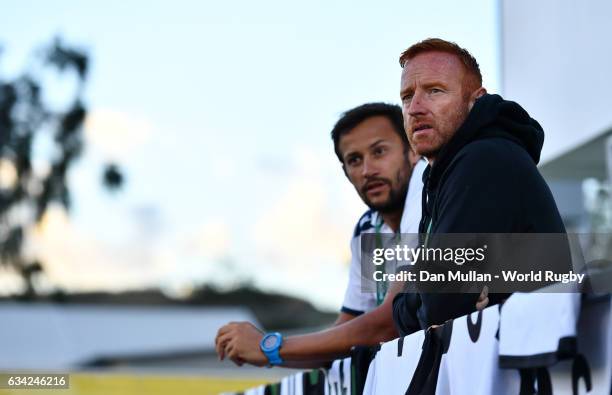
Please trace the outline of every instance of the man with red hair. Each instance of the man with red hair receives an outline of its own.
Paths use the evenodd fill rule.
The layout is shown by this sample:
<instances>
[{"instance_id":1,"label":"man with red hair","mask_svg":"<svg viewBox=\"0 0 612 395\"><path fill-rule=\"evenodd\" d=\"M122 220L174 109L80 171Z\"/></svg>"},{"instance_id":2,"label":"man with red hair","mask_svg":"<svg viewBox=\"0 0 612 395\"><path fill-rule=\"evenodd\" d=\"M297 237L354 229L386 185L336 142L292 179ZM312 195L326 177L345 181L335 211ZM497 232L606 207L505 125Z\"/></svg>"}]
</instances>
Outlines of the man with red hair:
<instances>
[{"instance_id":1,"label":"man with red hair","mask_svg":"<svg viewBox=\"0 0 612 395\"><path fill-rule=\"evenodd\" d=\"M499 96L486 93L477 61L468 51L454 43L439 39L427 39L412 46L401 54L400 61L402 68L400 95L405 126L409 141L416 153L427 158L429 164L424 174L423 203L419 233L426 235L454 233L565 233L565 229L551 192L537 169L545 134L540 125L516 103L504 100ZM414 294L401 294L394 298L394 319L401 335L414 331L413 323L417 317L422 328L443 323L447 320L467 314L476 309L478 294L452 294L419 292L420 302L415 316ZM489 294L490 303L497 303L508 295L504 294Z\"/></svg>"}]
</instances>

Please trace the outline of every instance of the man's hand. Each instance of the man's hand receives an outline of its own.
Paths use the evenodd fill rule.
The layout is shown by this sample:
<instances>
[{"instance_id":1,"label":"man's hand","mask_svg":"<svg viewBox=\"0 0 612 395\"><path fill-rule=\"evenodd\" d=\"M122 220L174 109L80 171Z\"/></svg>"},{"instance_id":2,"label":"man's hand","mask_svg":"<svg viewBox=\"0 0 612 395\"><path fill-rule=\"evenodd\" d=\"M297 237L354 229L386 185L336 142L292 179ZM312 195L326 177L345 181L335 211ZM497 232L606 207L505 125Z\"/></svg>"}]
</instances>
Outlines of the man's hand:
<instances>
[{"instance_id":1,"label":"man's hand","mask_svg":"<svg viewBox=\"0 0 612 395\"><path fill-rule=\"evenodd\" d=\"M482 310L487 307L488 303L489 303L488 292L488 288L485 284L476 304L476 307L478 311Z\"/></svg>"},{"instance_id":2,"label":"man's hand","mask_svg":"<svg viewBox=\"0 0 612 395\"><path fill-rule=\"evenodd\" d=\"M215 349L221 361L226 357L230 359L239 366L245 363L248 363L257 366L264 366L268 364L268 359L263 353L260 348L260 342L263 337L263 333L257 328L249 322L232 322L220 328L215 339Z\"/></svg>"}]
</instances>

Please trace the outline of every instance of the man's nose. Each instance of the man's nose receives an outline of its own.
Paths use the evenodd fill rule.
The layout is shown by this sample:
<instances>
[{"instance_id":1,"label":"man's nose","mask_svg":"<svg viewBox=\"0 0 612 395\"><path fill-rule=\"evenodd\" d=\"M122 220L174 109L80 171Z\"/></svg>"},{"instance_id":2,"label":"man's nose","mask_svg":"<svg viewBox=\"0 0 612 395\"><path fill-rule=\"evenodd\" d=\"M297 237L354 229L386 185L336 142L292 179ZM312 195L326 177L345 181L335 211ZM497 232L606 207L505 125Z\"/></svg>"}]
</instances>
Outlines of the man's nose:
<instances>
[{"instance_id":1,"label":"man's nose","mask_svg":"<svg viewBox=\"0 0 612 395\"><path fill-rule=\"evenodd\" d=\"M407 109L410 116L423 115L426 111L426 110L424 106L422 92L418 91L414 93L414 94Z\"/></svg>"},{"instance_id":2,"label":"man's nose","mask_svg":"<svg viewBox=\"0 0 612 395\"><path fill-rule=\"evenodd\" d=\"M363 162L362 173L363 176L368 177L374 176L378 174L378 169L373 158L367 157L365 157Z\"/></svg>"}]
</instances>

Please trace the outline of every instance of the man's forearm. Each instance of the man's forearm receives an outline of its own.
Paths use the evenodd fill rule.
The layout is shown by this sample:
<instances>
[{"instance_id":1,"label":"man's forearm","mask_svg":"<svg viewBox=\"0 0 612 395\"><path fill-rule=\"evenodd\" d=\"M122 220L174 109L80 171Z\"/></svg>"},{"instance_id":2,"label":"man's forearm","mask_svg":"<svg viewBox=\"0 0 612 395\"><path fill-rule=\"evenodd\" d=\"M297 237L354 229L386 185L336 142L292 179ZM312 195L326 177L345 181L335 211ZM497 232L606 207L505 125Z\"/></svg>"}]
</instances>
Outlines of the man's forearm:
<instances>
[{"instance_id":1,"label":"man's forearm","mask_svg":"<svg viewBox=\"0 0 612 395\"><path fill-rule=\"evenodd\" d=\"M284 340L280 353L284 361L327 361L348 355L351 348L356 345L375 345L396 338L398 335L393 323L390 305L386 303L378 308L344 323L316 333L289 337Z\"/></svg>"}]
</instances>

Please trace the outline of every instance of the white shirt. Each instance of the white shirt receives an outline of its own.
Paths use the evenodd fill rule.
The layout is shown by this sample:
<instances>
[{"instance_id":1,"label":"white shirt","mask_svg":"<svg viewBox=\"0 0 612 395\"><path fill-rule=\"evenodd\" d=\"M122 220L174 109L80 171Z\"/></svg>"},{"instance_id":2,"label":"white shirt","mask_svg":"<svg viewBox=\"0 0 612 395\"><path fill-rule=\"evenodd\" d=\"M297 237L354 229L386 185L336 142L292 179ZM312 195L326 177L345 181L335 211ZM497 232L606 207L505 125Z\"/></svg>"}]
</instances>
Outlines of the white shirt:
<instances>
[{"instance_id":1,"label":"white shirt","mask_svg":"<svg viewBox=\"0 0 612 395\"><path fill-rule=\"evenodd\" d=\"M389 342L383 343L375 358L372 361L369 367L365 385L363 395L404 395L409 386L421 355L421 349L424 339L424 331L419 331L403 338L399 338Z\"/></svg>"},{"instance_id":2,"label":"white shirt","mask_svg":"<svg viewBox=\"0 0 612 395\"><path fill-rule=\"evenodd\" d=\"M561 351L571 352L576 350L560 350L559 347L563 344L562 339L574 339L575 343L577 322L580 310L580 293L532 293L515 293L504 303L501 314L500 339L500 362L503 367L510 368L522 368L536 366L551 365L558 361L558 356ZM573 342L569 342L570 347Z\"/></svg>"}]
</instances>

